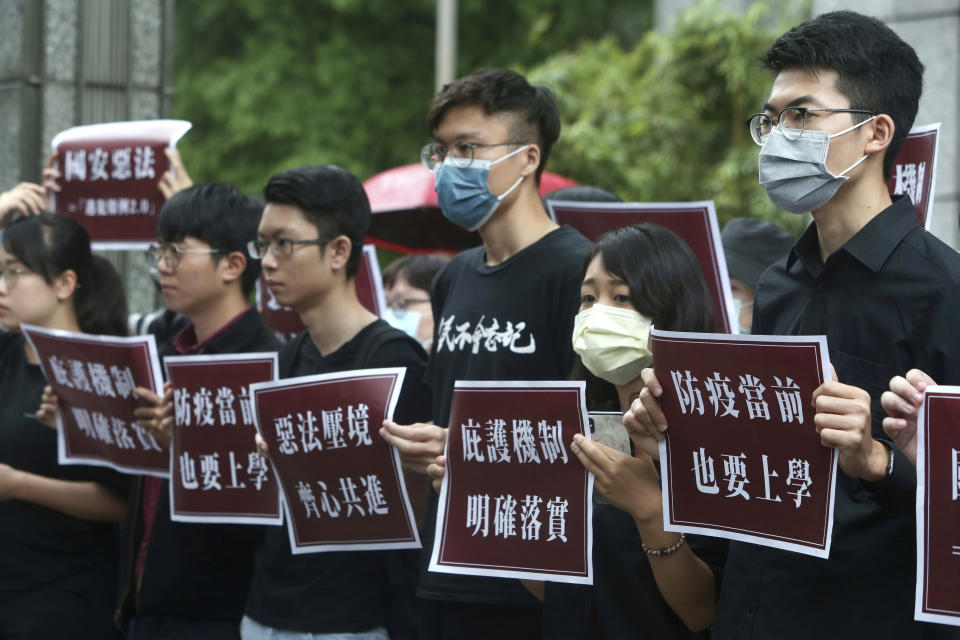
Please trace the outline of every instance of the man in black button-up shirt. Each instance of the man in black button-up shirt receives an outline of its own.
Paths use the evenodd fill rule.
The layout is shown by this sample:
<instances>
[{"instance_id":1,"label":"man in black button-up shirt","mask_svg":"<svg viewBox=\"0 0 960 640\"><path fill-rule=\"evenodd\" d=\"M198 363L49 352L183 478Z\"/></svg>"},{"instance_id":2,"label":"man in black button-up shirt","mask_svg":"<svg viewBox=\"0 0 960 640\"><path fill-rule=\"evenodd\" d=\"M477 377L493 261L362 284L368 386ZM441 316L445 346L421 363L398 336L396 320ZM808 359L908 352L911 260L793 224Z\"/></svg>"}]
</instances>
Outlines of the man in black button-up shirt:
<instances>
[{"instance_id":1,"label":"man in black button-up shirt","mask_svg":"<svg viewBox=\"0 0 960 640\"><path fill-rule=\"evenodd\" d=\"M879 21L849 12L836 12L798 26L777 40L763 61L776 74L764 113L749 120L756 140L762 144L760 177L774 203L800 213L808 205L815 220L787 256L767 270L758 283L753 323L755 334L792 335L826 334L838 381L828 382L815 392L816 427L824 445L837 448L839 463L831 556L827 560L744 543L731 543L712 638L912 638L960 637L960 630L913 621L916 546L912 502L916 484L914 468L882 433L880 397L891 377L917 365L948 385L960 383L960 361L947 355L960 353L960 338L953 327L960 314L960 257L951 249L917 226L915 210L907 196L892 201L885 184L890 168L915 115L921 90L922 68L913 49ZM663 391L649 369L647 387L625 418L628 427L660 438L666 424L655 400ZM804 148L821 152L805 159Z\"/></svg>"}]
</instances>

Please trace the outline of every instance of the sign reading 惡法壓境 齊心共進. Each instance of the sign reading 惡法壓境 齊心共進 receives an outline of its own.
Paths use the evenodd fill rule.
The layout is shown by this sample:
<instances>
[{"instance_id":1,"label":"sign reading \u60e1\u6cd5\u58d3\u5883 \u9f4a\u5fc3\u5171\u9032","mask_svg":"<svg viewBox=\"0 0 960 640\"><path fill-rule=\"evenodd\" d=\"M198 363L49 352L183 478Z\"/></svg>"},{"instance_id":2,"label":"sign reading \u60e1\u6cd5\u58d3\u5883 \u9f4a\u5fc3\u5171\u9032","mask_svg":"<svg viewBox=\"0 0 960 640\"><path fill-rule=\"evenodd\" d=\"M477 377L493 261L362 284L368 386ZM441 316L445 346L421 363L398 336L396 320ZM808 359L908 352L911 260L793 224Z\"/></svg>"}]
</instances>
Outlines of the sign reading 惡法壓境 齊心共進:
<instances>
[{"instance_id":1,"label":"sign reading \u60e1\u6cd5\u58d3\u5883 \u9f4a\u5fc3\u5171\u9032","mask_svg":"<svg viewBox=\"0 0 960 640\"><path fill-rule=\"evenodd\" d=\"M22 325L23 334L37 354L43 372L58 399L58 457L60 464L81 464L110 467L125 473L167 476L169 469L169 451L161 447L152 434L136 422L133 411L143 404L134 393L135 387L142 387L162 396L162 380L154 336L122 337L91 335Z\"/></svg>"},{"instance_id":2,"label":"sign reading \u60e1\u6cd5\u58d3\u5883 \u9f4a\u5fc3\u5171\u9032","mask_svg":"<svg viewBox=\"0 0 960 640\"><path fill-rule=\"evenodd\" d=\"M451 409L446 446L446 468L440 494L434 545L429 569L436 572L592 584L592 477L568 449L576 433L590 439L583 382L501 381L456 381Z\"/></svg>"},{"instance_id":3,"label":"sign reading \u60e1\u6cd5\u58d3\u5883 \u9f4a\u5fc3\u5171\u9032","mask_svg":"<svg viewBox=\"0 0 960 640\"><path fill-rule=\"evenodd\" d=\"M823 446L814 423L812 393L831 376L829 358L825 336L731 336L723 334L682 333L652 330L651 337L655 373L662 386L661 407L668 423L665 440L660 443L661 470L665 529L723 537L828 558L832 532L837 459L835 449Z\"/></svg>"},{"instance_id":4,"label":"sign reading \u60e1\u6cd5\u58d3\u5883 \u9f4a\u5fc3\u5171\u9032","mask_svg":"<svg viewBox=\"0 0 960 640\"><path fill-rule=\"evenodd\" d=\"M170 356L163 360L173 389L174 423L171 445L171 517L174 521L249 524L281 524L279 486L266 459L256 448L253 410L249 388L251 384L277 380L277 353L244 353L224 355Z\"/></svg>"},{"instance_id":5,"label":"sign reading \u60e1\u6cd5\u58d3\u5883 \u9f4a\u5fc3\u5171\u9032","mask_svg":"<svg viewBox=\"0 0 960 640\"><path fill-rule=\"evenodd\" d=\"M51 143L60 177L58 183L60 190L54 197L53 210L73 217L85 227L95 248L116 249L144 248L156 238L157 217L165 199L158 186L162 175L171 168L164 150L173 146L190 129L191 123L180 120L146 120L97 124L72 127L57 134Z\"/></svg>"},{"instance_id":6,"label":"sign reading \u60e1\u6cd5\u58d3\u5883 \u9f4a\u5fc3\u5171\u9032","mask_svg":"<svg viewBox=\"0 0 960 640\"><path fill-rule=\"evenodd\" d=\"M279 479L292 553L419 548L420 542L397 451L378 435L384 420L392 418L405 374L405 368L380 368L307 376L251 385L250 390L256 429L269 445L271 463Z\"/></svg>"},{"instance_id":7,"label":"sign reading \u60e1\u6cd5\u58d3\u5883 \u9f4a\u5fc3\u5171\u9032","mask_svg":"<svg viewBox=\"0 0 960 640\"><path fill-rule=\"evenodd\" d=\"M917 580L915 610L915 620L960 626L960 591L957 578L960 574L960 386L930 386L925 391L918 417L917 434L917 486L916 509L917 535Z\"/></svg>"}]
</instances>

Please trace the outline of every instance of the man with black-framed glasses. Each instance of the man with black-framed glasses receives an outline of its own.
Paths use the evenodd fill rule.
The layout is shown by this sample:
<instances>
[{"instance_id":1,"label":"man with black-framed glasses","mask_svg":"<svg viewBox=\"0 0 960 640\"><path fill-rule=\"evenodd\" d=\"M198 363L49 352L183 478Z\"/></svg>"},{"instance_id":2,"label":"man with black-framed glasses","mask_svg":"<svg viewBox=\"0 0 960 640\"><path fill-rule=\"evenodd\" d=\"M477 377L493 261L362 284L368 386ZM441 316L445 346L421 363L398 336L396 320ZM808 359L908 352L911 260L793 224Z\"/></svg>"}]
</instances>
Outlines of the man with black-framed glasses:
<instances>
[{"instance_id":1,"label":"man with black-framed glasses","mask_svg":"<svg viewBox=\"0 0 960 640\"><path fill-rule=\"evenodd\" d=\"M253 557L264 536L264 527L245 525L203 524L172 522L170 515L168 480L147 476L137 481L128 506L128 537L124 550L124 586L117 617L126 624L128 640L152 640L196 637L223 640L239 638L239 626L253 569ZM222 354L278 350L280 344L247 301L259 274L259 263L247 253L247 244L254 239L262 204L226 184L195 185L173 195L164 205L158 219L157 242L147 251L150 264L156 267L168 309L186 316L188 324L169 340L159 340L159 355ZM171 398L159 398L146 389L138 388L136 393L148 403L134 413L142 425L152 430L161 442L170 442Z\"/></svg>"},{"instance_id":2,"label":"man with black-framed glasses","mask_svg":"<svg viewBox=\"0 0 960 640\"><path fill-rule=\"evenodd\" d=\"M752 332L770 335L826 335L837 380L823 383L811 400L816 412L812 425L824 446L836 448L839 461L830 559L823 559L732 541L712 633L714 639L899 638L958 638L960 631L914 621L915 567L914 468L883 432L880 399L891 377L918 365L946 384L960 383L960 339L955 328L960 308L960 260L955 251L918 226L915 208L907 195L892 199L886 180L917 112L924 70L913 48L877 19L846 11L825 14L790 30L778 39L764 57L764 64L775 76L763 113L747 119L752 136L760 146L759 179L774 204L794 213L812 213L813 221L788 255L766 270L757 284ZM667 426L655 399L664 392L650 370L645 371L646 387L625 417L627 428L661 439Z\"/></svg>"}]
</instances>

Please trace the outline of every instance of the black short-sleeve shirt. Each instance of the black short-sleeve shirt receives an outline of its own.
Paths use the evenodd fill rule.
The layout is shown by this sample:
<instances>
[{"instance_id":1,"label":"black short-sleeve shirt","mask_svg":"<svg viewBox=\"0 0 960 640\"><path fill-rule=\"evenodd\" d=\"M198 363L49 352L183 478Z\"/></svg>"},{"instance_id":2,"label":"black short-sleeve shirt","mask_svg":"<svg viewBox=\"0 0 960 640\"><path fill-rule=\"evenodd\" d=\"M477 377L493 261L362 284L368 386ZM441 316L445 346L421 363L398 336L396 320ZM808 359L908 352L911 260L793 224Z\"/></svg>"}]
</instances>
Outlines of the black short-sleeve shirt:
<instances>
[{"instance_id":1,"label":"black short-sleeve shirt","mask_svg":"<svg viewBox=\"0 0 960 640\"><path fill-rule=\"evenodd\" d=\"M115 561L117 550L116 525L109 523L88 521L33 503L16 500L1 500L0 505L0 599L6 599L38 587L81 574ZM49 478L71 481L90 481L100 483L122 497L129 486L125 477L101 466L58 465L57 432L32 418L39 405L45 381L40 367L27 362L23 338L17 333L0 331L0 389L2 393L0 404L0 462L16 469ZM108 589L113 585L100 585Z\"/></svg>"},{"instance_id":2,"label":"black short-sleeve shirt","mask_svg":"<svg viewBox=\"0 0 960 640\"><path fill-rule=\"evenodd\" d=\"M388 605L386 593L389 580L388 555L391 551L347 551L292 555L286 527L270 527L255 559L255 568L245 614L260 623L274 628L309 633L360 633L385 624ZM364 328L353 338L333 353L322 356L306 333L293 340L280 352L280 378L349 371L362 368L407 367L394 417L401 424L428 420L431 394L423 380L427 357L417 342L396 329L388 329L394 336L369 355L366 362L359 362L365 342L376 331L384 331L385 321L377 320Z\"/></svg>"},{"instance_id":3,"label":"black short-sleeve shirt","mask_svg":"<svg viewBox=\"0 0 960 640\"><path fill-rule=\"evenodd\" d=\"M575 362L572 341L573 322L578 308L584 260L593 245L572 227L564 226L554 230L500 264L488 266L483 246L462 252L444 267L433 283L432 300L435 325L428 380L434 392L433 417L437 425L447 426L455 380L567 380ZM540 605L517 580L442 574L427 571L437 514L438 496L431 490L424 527L421 580L418 594L429 599L535 607Z\"/></svg>"}]
</instances>

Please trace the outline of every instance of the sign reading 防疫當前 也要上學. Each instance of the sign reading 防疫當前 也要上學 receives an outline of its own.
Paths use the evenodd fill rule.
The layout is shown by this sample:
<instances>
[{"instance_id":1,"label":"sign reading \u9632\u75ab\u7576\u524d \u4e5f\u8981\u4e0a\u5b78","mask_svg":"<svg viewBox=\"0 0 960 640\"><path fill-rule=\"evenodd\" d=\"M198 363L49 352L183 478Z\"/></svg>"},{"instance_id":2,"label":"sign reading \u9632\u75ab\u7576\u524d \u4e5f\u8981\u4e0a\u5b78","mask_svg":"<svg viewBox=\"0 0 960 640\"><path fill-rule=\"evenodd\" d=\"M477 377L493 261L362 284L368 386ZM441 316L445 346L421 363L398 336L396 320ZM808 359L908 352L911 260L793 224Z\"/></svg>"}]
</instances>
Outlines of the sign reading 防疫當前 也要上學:
<instances>
[{"instance_id":1,"label":"sign reading \u9632\u75ab\u7576\u524d \u4e5f\u8981\u4e0a\u5b78","mask_svg":"<svg viewBox=\"0 0 960 640\"><path fill-rule=\"evenodd\" d=\"M135 421L134 410L143 405L134 393L135 387L142 387L162 396L162 380L154 336L122 337L91 335L22 325L23 333L36 352L44 375L58 398L58 459L61 464L78 464L110 467L124 473L166 476L169 471L169 451L160 445L151 433Z\"/></svg>"},{"instance_id":2,"label":"sign reading \u9632\u75ab\u7576\u524d \u4e5f\u8981\u4e0a\u5b78","mask_svg":"<svg viewBox=\"0 0 960 640\"><path fill-rule=\"evenodd\" d=\"M144 249L156 238L157 218L165 199L158 186L163 174L171 168L165 150L174 145L192 126L185 120L152 120L106 123L73 127L58 133L51 143L55 157L54 166L60 173L58 184L60 191L54 195L53 210L77 219L88 232L95 248L112 249Z\"/></svg>"},{"instance_id":3,"label":"sign reading \u9632\u75ab\u7576\u524d \u4e5f\u8981\u4e0a\u5b78","mask_svg":"<svg viewBox=\"0 0 960 640\"><path fill-rule=\"evenodd\" d=\"M659 443L665 529L723 537L828 558L832 531L837 458L835 449L823 446L815 426L811 400L814 391L830 377L830 363L824 336L737 336L659 331L655 329L651 334L655 373L663 389L660 404L668 425L665 440Z\"/></svg>"},{"instance_id":4,"label":"sign reading \u9632\u75ab\u7576\u524d \u4e5f\u8981\u4e0a\u5b78","mask_svg":"<svg viewBox=\"0 0 960 640\"><path fill-rule=\"evenodd\" d=\"M174 521L249 524L281 524L282 520L278 483L264 456L256 449L254 420L249 388L251 384L277 380L277 353L244 353L223 355L171 356L163 360L173 388L174 422L171 446L171 517Z\"/></svg>"},{"instance_id":5,"label":"sign reading \u9632\u75ab\u7576\u524d \u4e5f\u8981\u4e0a\u5b78","mask_svg":"<svg viewBox=\"0 0 960 640\"><path fill-rule=\"evenodd\" d=\"M436 572L592 584L592 477L568 449L576 433L591 438L582 382L558 381L456 381L451 409L446 446L446 469L440 493L434 545L429 569Z\"/></svg>"},{"instance_id":6,"label":"sign reading \u9632\u75ab\u7576\u524d \u4e5f\u8981\u4e0a\u5b78","mask_svg":"<svg viewBox=\"0 0 960 640\"><path fill-rule=\"evenodd\" d=\"M406 370L402 368L380 368L307 376L250 385L256 428L269 447L271 463L279 479L292 554L304 553L388 549L419 548L420 542L397 451L378 435L383 420L392 418Z\"/></svg>"},{"instance_id":7,"label":"sign reading \u9632\u75ab\u7576\u524d \u4e5f\u8981\u4e0a\u5b78","mask_svg":"<svg viewBox=\"0 0 960 640\"><path fill-rule=\"evenodd\" d=\"M925 390L917 424L917 487L916 510L917 534L917 580L915 610L915 620L960 626L960 494L960 386L931 386Z\"/></svg>"}]
</instances>

